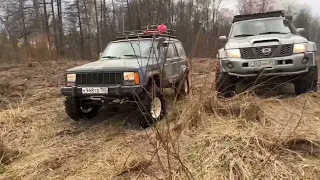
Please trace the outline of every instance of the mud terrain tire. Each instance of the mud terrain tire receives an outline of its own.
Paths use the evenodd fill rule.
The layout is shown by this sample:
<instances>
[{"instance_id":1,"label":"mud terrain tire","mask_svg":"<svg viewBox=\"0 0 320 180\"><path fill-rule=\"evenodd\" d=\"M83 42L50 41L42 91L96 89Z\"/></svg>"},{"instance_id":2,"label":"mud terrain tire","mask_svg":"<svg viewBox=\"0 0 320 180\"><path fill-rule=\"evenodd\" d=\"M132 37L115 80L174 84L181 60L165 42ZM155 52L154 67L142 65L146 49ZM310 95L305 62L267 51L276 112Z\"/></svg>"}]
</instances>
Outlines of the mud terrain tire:
<instances>
[{"instance_id":1,"label":"mud terrain tire","mask_svg":"<svg viewBox=\"0 0 320 180\"><path fill-rule=\"evenodd\" d=\"M303 77L301 77L294 82L295 88L295 93L298 95L309 92L310 91L317 91L318 75L318 68L316 67L310 67L309 71L306 73L301 76Z\"/></svg>"},{"instance_id":2,"label":"mud terrain tire","mask_svg":"<svg viewBox=\"0 0 320 180\"><path fill-rule=\"evenodd\" d=\"M84 112L81 108L79 99L76 97L66 97L64 104L65 106L65 110L67 114L71 119L75 121L79 121L83 119L83 118L90 119L96 116L100 108L96 106L91 107L91 110L87 112Z\"/></svg>"},{"instance_id":3,"label":"mud terrain tire","mask_svg":"<svg viewBox=\"0 0 320 180\"><path fill-rule=\"evenodd\" d=\"M139 121L139 125L144 129L149 127L162 118L166 113L166 104L164 96L162 93L161 89L157 86L155 82L153 81L148 84L145 89L141 97L141 101L139 103L138 101ZM151 113L152 111L153 106L156 106L161 109L155 112L156 113Z\"/></svg>"},{"instance_id":4,"label":"mud terrain tire","mask_svg":"<svg viewBox=\"0 0 320 180\"><path fill-rule=\"evenodd\" d=\"M220 64L221 66L219 59L216 63L215 72L215 85L216 91L217 91L219 96L227 97L231 97L234 96L236 89L236 78L232 76L231 77L228 73L222 72L221 73Z\"/></svg>"}]
</instances>

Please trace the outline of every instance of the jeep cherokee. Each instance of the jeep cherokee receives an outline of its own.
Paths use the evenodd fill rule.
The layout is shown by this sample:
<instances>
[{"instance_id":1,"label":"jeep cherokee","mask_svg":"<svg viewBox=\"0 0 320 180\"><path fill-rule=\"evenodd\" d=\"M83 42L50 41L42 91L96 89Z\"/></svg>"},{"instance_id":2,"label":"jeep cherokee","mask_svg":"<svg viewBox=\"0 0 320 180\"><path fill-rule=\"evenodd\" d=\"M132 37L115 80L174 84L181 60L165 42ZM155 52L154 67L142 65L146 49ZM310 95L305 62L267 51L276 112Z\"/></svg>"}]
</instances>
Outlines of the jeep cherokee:
<instances>
[{"instance_id":1,"label":"jeep cherokee","mask_svg":"<svg viewBox=\"0 0 320 180\"><path fill-rule=\"evenodd\" d=\"M166 112L164 97L161 88L173 88L176 97L181 98L189 93L188 67L186 54L182 44L174 35L174 31L169 29L165 32L155 28L151 28L155 25L147 27L143 30L123 32L119 32L116 39L108 44L105 49L100 55L99 60L67 70L66 75L66 87L61 87L61 92L66 98L64 103L66 112L70 118L76 121L85 118L93 118L103 106L118 107L124 105L133 105L140 111L140 122L142 127L147 127L158 119L161 119Z\"/></svg>"}]
</instances>

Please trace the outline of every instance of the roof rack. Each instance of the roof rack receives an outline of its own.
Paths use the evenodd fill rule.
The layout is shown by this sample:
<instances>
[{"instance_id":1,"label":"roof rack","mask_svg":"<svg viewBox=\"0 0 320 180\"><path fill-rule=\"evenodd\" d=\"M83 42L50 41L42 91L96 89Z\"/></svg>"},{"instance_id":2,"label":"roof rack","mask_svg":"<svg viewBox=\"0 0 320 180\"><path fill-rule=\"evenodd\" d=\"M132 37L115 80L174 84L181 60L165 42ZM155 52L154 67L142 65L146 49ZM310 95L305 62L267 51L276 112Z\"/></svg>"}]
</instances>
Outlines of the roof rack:
<instances>
[{"instance_id":1,"label":"roof rack","mask_svg":"<svg viewBox=\"0 0 320 180\"><path fill-rule=\"evenodd\" d=\"M263 18L276 17L285 17L285 13L284 10L281 10L277 11L273 11L262 13L255 13L251 14L239 15L234 16L233 23L240 21L244 21L247 20Z\"/></svg>"},{"instance_id":2,"label":"roof rack","mask_svg":"<svg viewBox=\"0 0 320 180\"><path fill-rule=\"evenodd\" d=\"M149 26L145 26L142 30L138 30L128 31L118 32L116 38L118 40L123 39L142 38L146 38L161 37L176 38L175 34L175 30L169 29L166 30L168 31L162 31L158 29L158 25L150 25Z\"/></svg>"}]
</instances>

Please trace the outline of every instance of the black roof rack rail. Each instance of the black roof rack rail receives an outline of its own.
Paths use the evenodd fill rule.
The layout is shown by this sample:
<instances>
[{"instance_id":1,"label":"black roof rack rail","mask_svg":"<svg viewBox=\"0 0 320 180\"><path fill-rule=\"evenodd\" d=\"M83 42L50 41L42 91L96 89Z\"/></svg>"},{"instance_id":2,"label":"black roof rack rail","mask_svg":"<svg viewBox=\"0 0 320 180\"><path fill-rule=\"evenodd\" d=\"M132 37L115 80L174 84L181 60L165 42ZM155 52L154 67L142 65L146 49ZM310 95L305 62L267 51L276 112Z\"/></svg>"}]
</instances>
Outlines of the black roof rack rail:
<instances>
[{"instance_id":1,"label":"black roof rack rail","mask_svg":"<svg viewBox=\"0 0 320 180\"><path fill-rule=\"evenodd\" d=\"M285 13L284 10L280 10L278 11L273 11L262 13L255 13L251 14L239 15L234 16L233 21L233 23L241 21L249 20L254 19L264 18L275 17L285 17Z\"/></svg>"},{"instance_id":2,"label":"black roof rack rail","mask_svg":"<svg viewBox=\"0 0 320 180\"><path fill-rule=\"evenodd\" d=\"M125 31L117 33L116 38L118 40L124 39L141 38L146 38L161 37L176 38L175 34L175 30L169 29L167 29L167 32L162 32L157 29L158 27L158 25L150 25L142 28L142 30Z\"/></svg>"}]
</instances>

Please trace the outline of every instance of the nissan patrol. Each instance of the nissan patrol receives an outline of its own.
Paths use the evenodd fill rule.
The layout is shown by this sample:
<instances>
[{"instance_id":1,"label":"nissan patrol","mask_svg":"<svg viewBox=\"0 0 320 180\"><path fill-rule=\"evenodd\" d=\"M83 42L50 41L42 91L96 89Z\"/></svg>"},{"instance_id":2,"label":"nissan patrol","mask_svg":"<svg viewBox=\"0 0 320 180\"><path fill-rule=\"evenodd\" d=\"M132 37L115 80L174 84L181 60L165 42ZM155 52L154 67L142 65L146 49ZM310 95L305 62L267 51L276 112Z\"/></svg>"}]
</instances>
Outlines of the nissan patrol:
<instances>
[{"instance_id":1,"label":"nissan patrol","mask_svg":"<svg viewBox=\"0 0 320 180\"><path fill-rule=\"evenodd\" d=\"M268 81L265 79L277 79L281 82L293 82L296 94L300 94L317 89L318 75L317 60L316 62L315 53L317 49L315 43L307 40L307 39L298 34L304 30L303 28L295 28L292 22L292 16L285 16L284 11L272 11L274 12L261 13L242 15L238 15L234 17L232 26L228 38L224 36L219 37L220 41L225 42L224 47L218 51L218 60L216 68L216 89L218 93L224 96L231 96L242 91L260 81Z\"/></svg>"}]
</instances>

